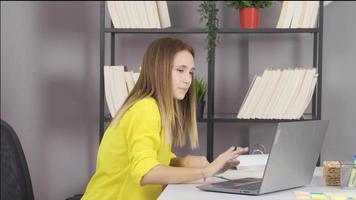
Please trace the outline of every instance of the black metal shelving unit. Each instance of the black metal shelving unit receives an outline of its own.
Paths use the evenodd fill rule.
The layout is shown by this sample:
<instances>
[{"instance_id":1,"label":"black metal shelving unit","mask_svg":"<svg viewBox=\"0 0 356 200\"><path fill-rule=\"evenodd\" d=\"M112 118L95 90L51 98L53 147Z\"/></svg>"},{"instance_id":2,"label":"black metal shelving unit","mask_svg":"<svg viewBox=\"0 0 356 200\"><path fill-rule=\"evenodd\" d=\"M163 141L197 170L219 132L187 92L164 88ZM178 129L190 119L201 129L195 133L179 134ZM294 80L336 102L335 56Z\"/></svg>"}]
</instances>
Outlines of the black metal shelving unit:
<instances>
[{"instance_id":1,"label":"black metal shelving unit","mask_svg":"<svg viewBox=\"0 0 356 200\"><path fill-rule=\"evenodd\" d=\"M313 96L312 103L312 112L310 118L302 120L321 120L321 114L322 68L322 52L323 30L323 2L319 0L319 14L317 28L278 29L274 28L247 29L233 28L221 28L217 30L219 34L313 34L313 67L316 68L319 75L318 78L316 90ZM109 122L111 119L110 114L105 115L104 110L104 76L105 36L110 34L110 64L114 65L115 61L114 57L115 51L115 36L119 34L205 34L208 32L203 28L176 28L154 29L115 29L111 23L111 28L105 28L105 1L101 1L100 4L100 107L99 136L101 141L104 131L104 123ZM255 120L237 119L236 114L224 115L214 115L214 91L215 49L207 53L211 60L208 63L208 91L207 96L208 100L207 105L207 116L202 119L197 119L198 122L207 123L207 158L209 161L213 161L214 138L214 123L238 123L244 125L254 125L270 123L275 123L287 121L302 121L300 120Z\"/></svg>"}]
</instances>

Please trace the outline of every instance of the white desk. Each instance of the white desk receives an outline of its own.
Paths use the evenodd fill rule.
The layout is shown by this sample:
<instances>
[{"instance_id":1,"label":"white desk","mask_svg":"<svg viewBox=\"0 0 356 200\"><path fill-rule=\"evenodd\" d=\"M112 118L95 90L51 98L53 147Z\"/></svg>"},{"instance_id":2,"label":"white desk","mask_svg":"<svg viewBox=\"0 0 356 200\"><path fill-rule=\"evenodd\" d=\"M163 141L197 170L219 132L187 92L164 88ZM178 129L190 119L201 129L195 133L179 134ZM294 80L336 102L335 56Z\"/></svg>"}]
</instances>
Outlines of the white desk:
<instances>
[{"instance_id":1,"label":"white desk","mask_svg":"<svg viewBox=\"0 0 356 200\"><path fill-rule=\"evenodd\" d=\"M171 184L167 186L158 199L161 200L213 200L221 199L228 200L232 199L247 200L255 199L272 200L294 200L295 196L294 192L297 191L320 192L333 192L342 193L340 192L355 193L356 196L356 190L344 190L339 187L333 186L325 186L325 185L322 179L322 167L317 167L314 173L312 181L310 184L303 187L261 195L259 196L244 195L223 193L213 192L209 192L200 190L195 186L211 182L225 181L217 178L209 178L206 182L198 181L194 183L188 184ZM225 171L224 176L230 178L261 177L263 173L262 171L250 171L244 170L238 171L234 170L230 170L226 172Z\"/></svg>"}]
</instances>

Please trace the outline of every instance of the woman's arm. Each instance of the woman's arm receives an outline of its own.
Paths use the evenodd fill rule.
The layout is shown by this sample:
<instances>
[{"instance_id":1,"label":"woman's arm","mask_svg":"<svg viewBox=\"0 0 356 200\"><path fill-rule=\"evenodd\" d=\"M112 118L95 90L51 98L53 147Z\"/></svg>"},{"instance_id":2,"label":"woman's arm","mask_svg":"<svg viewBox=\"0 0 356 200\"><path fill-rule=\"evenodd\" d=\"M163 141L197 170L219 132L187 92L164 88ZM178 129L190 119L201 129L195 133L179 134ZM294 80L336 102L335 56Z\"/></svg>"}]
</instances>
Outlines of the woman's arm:
<instances>
[{"instance_id":1,"label":"woman's arm","mask_svg":"<svg viewBox=\"0 0 356 200\"><path fill-rule=\"evenodd\" d=\"M142 177L141 181L141 185L154 184L164 184L179 183L183 183L203 178L206 178L223 172L230 168L236 166L240 162L234 159L240 155L247 152L249 148L241 148L234 150L236 148L232 147L226 151L218 156L214 161L207 166L203 168L176 167L166 166L162 165L158 165L150 170L147 174Z\"/></svg>"},{"instance_id":2,"label":"woman's arm","mask_svg":"<svg viewBox=\"0 0 356 200\"><path fill-rule=\"evenodd\" d=\"M188 167L199 168L203 168L209 165L209 163L205 156L200 156L186 155L188 156L180 157L176 157L171 159L170 166L175 167Z\"/></svg>"},{"instance_id":3,"label":"woman's arm","mask_svg":"<svg viewBox=\"0 0 356 200\"><path fill-rule=\"evenodd\" d=\"M174 167L162 165L157 165L157 166L150 170L141 180L141 185L154 184L163 184L178 183L182 183L191 181L207 177L207 172L200 168L178 167Z\"/></svg>"}]
</instances>

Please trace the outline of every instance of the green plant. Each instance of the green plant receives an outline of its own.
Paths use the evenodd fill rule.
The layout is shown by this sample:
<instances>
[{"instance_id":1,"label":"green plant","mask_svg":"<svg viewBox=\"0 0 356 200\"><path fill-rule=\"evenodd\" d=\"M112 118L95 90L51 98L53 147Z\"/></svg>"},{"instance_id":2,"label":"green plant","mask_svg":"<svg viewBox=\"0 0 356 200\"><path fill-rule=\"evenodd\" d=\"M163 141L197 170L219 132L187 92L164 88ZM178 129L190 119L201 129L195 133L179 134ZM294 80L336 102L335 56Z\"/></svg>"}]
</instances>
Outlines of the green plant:
<instances>
[{"instance_id":1,"label":"green plant","mask_svg":"<svg viewBox=\"0 0 356 200\"><path fill-rule=\"evenodd\" d=\"M225 1L225 6L228 7L236 9L249 8L263 8L268 7L272 5L273 5L273 1L261 1L257 0L253 1L240 1L236 0L234 1Z\"/></svg>"},{"instance_id":2,"label":"green plant","mask_svg":"<svg viewBox=\"0 0 356 200\"><path fill-rule=\"evenodd\" d=\"M216 7L216 2L214 1L203 1L199 6L198 10L201 14L200 23L204 21L207 23L205 23L207 30L206 44L205 48L210 52L216 47L216 45L219 41L218 34L217 36L218 29L218 25L219 21L218 16L218 11L219 11ZM208 52L207 60L209 63L210 58L209 54Z\"/></svg>"},{"instance_id":3,"label":"green plant","mask_svg":"<svg viewBox=\"0 0 356 200\"><path fill-rule=\"evenodd\" d=\"M206 82L202 79L198 80L200 79L195 78L195 89L197 102L203 102L208 89L207 86Z\"/></svg>"}]
</instances>

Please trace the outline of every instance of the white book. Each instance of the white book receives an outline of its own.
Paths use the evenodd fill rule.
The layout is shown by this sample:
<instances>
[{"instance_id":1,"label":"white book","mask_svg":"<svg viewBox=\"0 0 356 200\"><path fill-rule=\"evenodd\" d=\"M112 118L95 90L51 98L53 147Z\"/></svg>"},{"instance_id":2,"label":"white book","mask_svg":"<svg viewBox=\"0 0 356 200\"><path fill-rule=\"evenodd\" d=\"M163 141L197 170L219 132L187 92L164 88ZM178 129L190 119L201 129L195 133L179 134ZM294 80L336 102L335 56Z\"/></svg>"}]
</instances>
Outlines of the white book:
<instances>
[{"instance_id":1,"label":"white book","mask_svg":"<svg viewBox=\"0 0 356 200\"><path fill-rule=\"evenodd\" d=\"M301 28L303 28L303 23L305 16L306 18L306 14L308 3L308 1L302 1L302 8L301 15L299 19L298 26L296 27Z\"/></svg>"},{"instance_id":2,"label":"white book","mask_svg":"<svg viewBox=\"0 0 356 200\"><path fill-rule=\"evenodd\" d=\"M304 112L303 107L303 106L307 99L309 92L310 85L312 85L313 79L315 75L316 71L315 67L311 69L304 69L306 70L301 87L301 89L295 101L295 105L293 107L290 112L293 117L293 119L299 119L303 113Z\"/></svg>"},{"instance_id":3,"label":"white book","mask_svg":"<svg viewBox=\"0 0 356 200\"><path fill-rule=\"evenodd\" d=\"M131 71L126 71L128 72L124 72L125 76L126 83L127 87L128 93L130 93L134 86L135 85L133 76L133 72Z\"/></svg>"},{"instance_id":4,"label":"white book","mask_svg":"<svg viewBox=\"0 0 356 200\"><path fill-rule=\"evenodd\" d=\"M271 98L269 100L263 113L263 118L267 119L271 119L271 115L273 106L278 96L278 92L281 88L282 86L281 82L282 80L282 76L283 70L279 69L277 69L276 72L278 78L276 83L271 94Z\"/></svg>"},{"instance_id":5,"label":"white book","mask_svg":"<svg viewBox=\"0 0 356 200\"><path fill-rule=\"evenodd\" d=\"M124 66L120 65L121 66L112 66L113 76L114 87L113 90L113 100L116 110L115 114L121 107L128 95L128 91L127 90L125 77L124 70Z\"/></svg>"},{"instance_id":6,"label":"white book","mask_svg":"<svg viewBox=\"0 0 356 200\"><path fill-rule=\"evenodd\" d=\"M112 21L115 28L122 28L122 22L121 22L117 12L115 4L117 3L114 1L107 1L107 5L109 13L110 16Z\"/></svg>"},{"instance_id":7,"label":"white book","mask_svg":"<svg viewBox=\"0 0 356 200\"><path fill-rule=\"evenodd\" d=\"M286 102L287 104L281 112L281 118L284 119L291 119L289 111L293 107L297 96L300 90L300 88L302 84L304 72L304 70L300 69L294 69L293 72L293 76L295 77L294 81L290 90L290 93Z\"/></svg>"},{"instance_id":8,"label":"white book","mask_svg":"<svg viewBox=\"0 0 356 200\"><path fill-rule=\"evenodd\" d=\"M270 101L271 101L273 93L275 89L280 78L281 72L280 70L272 70L271 78L270 79L267 86L264 97L263 96L260 106L261 106L258 116L257 114L257 118L264 119L268 116L266 116L266 111Z\"/></svg>"},{"instance_id":9,"label":"white book","mask_svg":"<svg viewBox=\"0 0 356 200\"><path fill-rule=\"evenodd\" d=\"M291 24L291 28L298 28L300 19L301 19L303 11L303 3L304 5L303 1L296 1L295 4L294 12Z\"/></svg>"},{"instance_id":10,"label":"white book","mask_svg":"<svg viewBox=\"0 0 356 200\"><path fill-rule=\"evenodd\" d=\"M128 1L128 3L131 9L134 14L132 17L133 17L137 26L136 28L144 28L144 19L140 16L145 14L141 12L139 9L138 1Z\"/></svg>"},{"instance_id":11,"label":"white book","mask_svg":"<svg viewBox=\"0 0 356 200\"><path fill-rule=\"evenodd\" d=\"M253 110L251 114L251 118L254 119L258 118L256 116L256 114L258 105L261 101L264 93L266 90L268 84L270 73L271 75L270 70L265 70L262 75L261 79L261 83L257 90L255 98L255 101L252 102L256 102L253 106Z\"/></svg>"},{"instance_id":12,"label":"white book","mask_svg":"<svg viewBox=\"0 0 356 200\"><path fill-rule=\"evenodd\" d=\"M115 3L116 13L117 13L119 17L121 22L122 22L122 27L120 28L131 28L131 24L132 24L130 21L126 8L123 1L115 1Z\"/></svg>"},{"instance_id":13,"label":"white book","mask_svg":"<svg viewBox=\"0 0 356 200\"><path fill-rule=\"evenodd\" d=\"M266 69L263 74L262 79L262 84L266 85L265 86L261 91L259 98L258 96L258 101L254 111L252 115L254 119L255 118L260 118L262 111L264 105L266 100L266 96L268 95L268 92L270 85L272 77L272 70L268 69Z\"/></svg>"},{"instance_id":14,"label":"white book","mask_svg":"<svg viewBox=\"0 0 356 200\"><path fill-rule=\"evenodd\" d=\"M313 79L311 83L308 88L308 94L306 100L304 102L303 106L299 111L298 115L297 115L299 118L302 117L302 116L304 112L308 106L312 99L312 98L315 88L317 81L318 74L315 74L313 77Z\"/></svg>"},{"instance_id":15,"label":"white book","mask_svg":"<svg viewBox=\"0 0 356 200\"><path fill-rule=\"evenodd\" d=\"M155 1L145 1L144 4L145 4L146 14L147 14L150 25L150 28L160 28L160 21L158 11L157 5Z\"/></svg>"},{"instance_id":16,"label":"white book","mask_svg":"<svg viewBox=\"0 0 356 200\"><path fill-rule=\"evenodd\" d=\"M256 76L253 82L253 85L251 91L248 93L247 98L243 106L243 109L245 110L242 111L243 115L241 115L241 118L244 119L248 119L250 117L252 108L251 107L252 101L254 98L256 94L256 92L260 84L261 78L260 76Z\"/></svg>"},{"instance_id":17,"label":"white book","mask_svg":"<svg viewBox=\"0 0 356 200\"><path fill-rule=\"evenodd\" d=\"M283 28L284 20L285 20L288 6L288 2L290 1L283 1L281 10L280 14L276 28Z\"/></svg>"},{"instance_id":18,"label":"white book","mask_svg":"<svg viewBox=\"0 0 356 200\"><path fill-rule=\"evenodd\" d=\"M318 16L319 8L319 1L313 1L312 5L311 18L310 16L309 28L315 28L316 26Z\"/></svg>"},{"instance_id":19,"label":"white book","mask_svg":"<svg viewBox=\"0 0 356 200\"><path fill-rule=\"evenodd\" d=\"M167 1L156 1L157 5L158 13L160 21L160 27L162 28L166 28L171 26L170 18L168 8Z\"/></svg>"},{"instance_id":20,"label":"white book","mask_svg":"<svg viewBox=\"0 0 356 200\"><path fill-rule=\"evenodd\" d=\"M305 1L306 3L305 13L303 19L301 26L301 28L309 28L309 24L312 12L312 10L313 2L311 1Z\"/></svg>"},{"instance_id":21,"label":"white book","mask_svg":"<svg viewBox=\"0 0 356 200\"><path fill-rule=\"evenodd\" d=\"M293 80L293 74L292 69L288 69L284 71L287 75L287 78L285 83L284 84L283 88L280 92L280 96L279 97L274 111L274 115L273 115L275 119L281 119L281 112L285 106L285 105L287 98L288 95L290 91L291 84Z\"/></svg>"},{"instance_id":22,"label":"white book","mask_svg":"<svg viewBox=\"0 0 356 200\"><path fill-rule=\"evenodd\" d=\"M250 85L243 101L241 105L238 113L237 118L243 118L245 112L247 107L248 102L249 103L252 96L254 86L255 88L257 87L255 83L257 76L254 76L254 77Z\"/></svg>"},{"instance_id":23,"label":"white book","mask_svg":"<svg viewBox=\"0 0 356 200\"><path fill-rule=\"evenodd\" d=\"M144 1L135 1L136 3L137 13L139 16L141 24L141 28L150 28L150 23L149 23L145 7L145 5Z\"/></svg>"},{"instance_id":24,"label":"white book","mask_svg":"<svg viewBox=\"0 0 356 200\"><path fill-rule=\"evenodd\" d=\"M287 84L289 77L290 73L288 69L284 69L282 72L281 76L281 80L279 82L278 86L275 91L272 101L273 101L273 103L270 108L269 115L269 119L277 119L278 113L279 107L280 109L281 100L281 96L282 96Z\"/></svg>"},{"instance_id":25,"label":"white book","mask_svg":"<svg viewBox=\"0 0 356 200\"><path fill-rule=\"evenodd\" d=\"M136 84L138 80L140 73L138 72L134 72L133 75L134 83Z\"/></svg>"},{"instance_id":26,"label":"white book","mask_svg":"<svg viewBox=\"0 0 356 200\"><path fill-rule=\"evenodd\" d=\"M104 81L105 95L108 108L110 113L112 117L114 117L116 112L114 111L116 110L114 106L112 94L112 75L111 66L104 66Z\"/></svg>"},{"instance_id":27,"label":"white book","mask_svg":"<svg viewBox=\"0 0 356 200\"><path fill-rule=\"evenodd\" d=\"M280 28L290 28L290 27L294 13L296 5L299 4L295 1L288 1L288 3L285 19L283 21L282 27Z\"/></svg>"},{"instance_id":28,"label":"white book","mask_svg":"<svg viewBox=\"0 0 356 200\"><path fill-rule=\"evenodd\" d=\"M253 119L255 118L254 113L261 96L266 86L266 76L267 72L264 72L261 77L259 86L258 86L254 96L253 97L250 104L249 109L247 112L247 116L249 119Z\"/></svg>"},{"instance_id":29,"label":"white book","mask_svg":"<svg viewBox=\"0 0 356 200\"><path fill-rule=\"evenodd\" d=\"M297 79L297 74L295 69L290 69L289 72L290 74L288 79L287 84L284 91L283 92L280 100L281 100L278 108L279 108L277 116L277 119L283 119L283 115L287 109L290 102L293 96L293 93L295 90Z\"/></svg>"},{"instance_id":30,"label":"white book","mask_svg":"<svg viewBox=\"0 0 356 200\"><path fill-rule=\"evenodd\" d=\"M140 24L139 19L138 21L137 13L136 13L134 1L122 1L122 3L126 11L127 15L129 19L130 24L129 28L139 28Z\"/></svg>"},{"instance_id":31,"label":"white book","mask_svg":"<svg viewBox=\"0 0 356 200\"><path fill-rule=\"evenodd\" d=\"M294 119L293 114L292 116L292 111L296 104L296 101L299 94L300 93L304 78L306 73L305 74L306 70L304 69L296 69L296 73L297 79L295 84L296 84L294 89L292 93L291 100L290 100L288 105L287 108L283 114L283 119Z\"/></svg>"}]
</instances>

